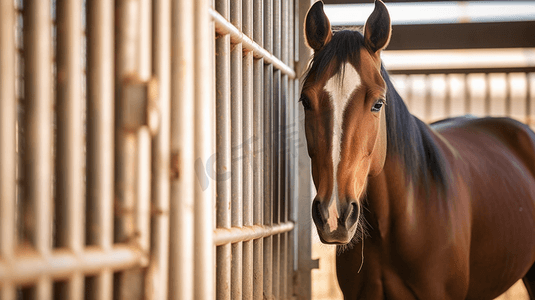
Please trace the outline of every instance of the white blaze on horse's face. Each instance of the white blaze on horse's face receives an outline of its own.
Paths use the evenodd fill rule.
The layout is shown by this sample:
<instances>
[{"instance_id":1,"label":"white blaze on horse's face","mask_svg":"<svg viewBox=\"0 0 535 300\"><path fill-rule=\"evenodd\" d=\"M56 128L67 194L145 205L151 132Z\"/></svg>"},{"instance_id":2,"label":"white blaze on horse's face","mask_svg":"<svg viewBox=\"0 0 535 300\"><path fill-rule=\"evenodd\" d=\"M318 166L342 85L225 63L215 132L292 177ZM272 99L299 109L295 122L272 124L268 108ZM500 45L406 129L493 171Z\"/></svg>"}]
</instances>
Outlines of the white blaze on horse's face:
<instances>
[{"instance_id":1,"label":"white blaze on horse's face","mask_svg":"<svg viewBox=\"0 0 535 300\"><path fill-rule=\"evenodd\" d=\"M332 118L333 122L332 150L333 172L333 190L329 204L329 212L328 223L332 231L338 227L339 210L338 195L337 173L340 160L343 129L344 114L347 106L354 92L358 89L361 84L361 77L351 63L347 62L340 70L340 71L328 80L324 88L327 93L329 94L333 109L333 114Z\"/></svg>"}]
</instances>

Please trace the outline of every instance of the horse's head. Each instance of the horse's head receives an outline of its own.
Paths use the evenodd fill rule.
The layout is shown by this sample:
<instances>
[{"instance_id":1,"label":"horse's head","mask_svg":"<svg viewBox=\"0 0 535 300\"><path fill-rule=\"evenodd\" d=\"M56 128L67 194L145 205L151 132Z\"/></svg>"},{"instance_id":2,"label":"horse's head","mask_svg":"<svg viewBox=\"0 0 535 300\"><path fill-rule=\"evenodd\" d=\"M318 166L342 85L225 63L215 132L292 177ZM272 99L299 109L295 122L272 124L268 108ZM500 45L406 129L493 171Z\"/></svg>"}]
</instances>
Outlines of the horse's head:
<instances>
[{"instance_id":1,"label":"horse's head","mask_svg":"<svg viewBox=\"0 0 535 300\"><path fill-rule=\"evenodd\" d=\"M308 11L305 23L305 32L307 43L314 51L313 59L303 82L301 99L305 112L305 127L309 155L312 161L312 173L317 192L312 207L312 213L320 238L324 243L345 244L351 241L358 227L361 213L361 202L365 193L368 177L381 173L386 158L387 136L384 105L386 105L386 85L381 75L380 51L387 46L391 32L390 18L384 4L377 0L373 12L368 19L364 28L364 35L356 31L342 31L333 33L328 19L323 10L323 3L319 0Z\"/></svg>"}]
</instances>

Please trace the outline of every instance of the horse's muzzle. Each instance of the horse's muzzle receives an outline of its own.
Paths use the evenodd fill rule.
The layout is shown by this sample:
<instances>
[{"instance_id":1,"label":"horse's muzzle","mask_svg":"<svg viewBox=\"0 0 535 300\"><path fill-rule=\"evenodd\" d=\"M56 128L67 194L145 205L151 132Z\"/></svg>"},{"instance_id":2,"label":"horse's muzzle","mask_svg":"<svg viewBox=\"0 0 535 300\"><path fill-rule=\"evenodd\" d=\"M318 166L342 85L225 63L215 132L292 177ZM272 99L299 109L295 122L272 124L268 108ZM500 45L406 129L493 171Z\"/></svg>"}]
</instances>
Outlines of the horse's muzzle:
<instances>
[{"instance_id":1,"label":"horse's muzzle","mask_svg":"<svg viewBox=\"0 0 535 300\"><path fill-rule=\"evenodd\" d=\"M328 208L324 204L325 201L321 201L317 198L313 201L312 208L312 217L317 229L321 242L328 244L345 244L349 243L355 234L357 222L359 218L360 210L359 206L355 200L346 201L345 204L339 204L339 217L331 216L330 217Z\"/></svg>"}]
</instances>

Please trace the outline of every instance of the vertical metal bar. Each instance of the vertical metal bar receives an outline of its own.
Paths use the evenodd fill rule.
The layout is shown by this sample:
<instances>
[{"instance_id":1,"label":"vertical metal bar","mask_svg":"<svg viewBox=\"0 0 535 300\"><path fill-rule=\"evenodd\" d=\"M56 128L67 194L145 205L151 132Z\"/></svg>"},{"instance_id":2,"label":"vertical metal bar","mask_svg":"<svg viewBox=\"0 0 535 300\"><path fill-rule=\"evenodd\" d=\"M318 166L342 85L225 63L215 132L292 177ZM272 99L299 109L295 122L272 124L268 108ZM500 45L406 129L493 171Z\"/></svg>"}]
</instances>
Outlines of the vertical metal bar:
<instances>
[{"instance_id":1,"label":"vertical metal bar","mask_svg":"<svg viewBox=\"0 0 535 300\"><path fill-rule=\"evenodd\" d=\"M254 99L253 74L253 53L249 51L243 54L243 72L242 76L243 82L243 155L243 213L244 211L243 222L244 226L253 226L253 147L254 143L253 136L254 129L253 124L253 103ZM243 286L243 299L253 299L253 241L247 241L243 243L243 272L242 276ZM242 23L243 27L243 33L249 37L253 38L253 2L249 0L245 0L242 7L243 17Z\"/></svg>"},{"instance_id":2,"label":"vertical metal bar","mask_svg":"<svg viewBox=\"0 0 535 300\"><path fill-rule=\"evenodd\" d=\"M273 223L273 199L276 194L273 190L274 186L273 169L273 137L274 133L272 108L273 100L273 65L264 65L264 160L264 225L271 226ZM272 298L273 293L272 289L273 251L273 236L264 237L263 248L264 253L263 264L263 292L265 298ZM264 3L264 48L271 53L273 52L273 0L266 0Z\"/></svg>"},{"instance_id":3,"label":"vertical metal bar","mask_svg":"<svg viewBox=\"0 0 535 300\"><path fill-rule=\"evenodd\" d=\"M170 152L171 128L171 29L171 0L158 0L154 3L153 18L153 69L158 81L158 103L160 119L159 130L155 137L152 151L153 181L152 195L153 225L151 233L152 239L151 262L147 276L150 294L149 299L168 299L169 233L170 181L170 169L171 165Z\"/></svg>"},{"instance_id":4,"label":"vertical metal bar","mask_svg":"<svg viewBox=\"0 0 535 300\"><path fill-rule=\"evenodd\" d=\"M82 87L82 74L83 70L82 61L82 0L58 0L57 5L57 90L57 144L56 167L57 196L56 215L56 235L58 247L67 247L74 253L82 253L84 244L84 208L85 203L83 186L84 176L84 133ZM84 278L82 273L74 273L67 282L65 293L60 293L68 299L83 299L84 285Z\"/></svg>"},{"instance_id":5,"label":"vertical metal bar","mask_svg":"<svg viewBox=\"0 0 535 300\"><path fill-rule=\"evenodd\" d=\"M506 73L505 76L505 115L509 117L511 116L511 78L510 73Z\"/></svg>"},{"instance_id":6,"label":"vertical metal bar","mask_svg":"<svg viewBox=\"0 0 535 300\"><path fill-rule=\"evenodd\" d=\"M296 289L298 292L297 299L311 299L311 268L313 267L311 257L311 218L310 213L311 197L311 170L309 157L305 147L300 147L298 158L299 162L298 179L299 177L298 220L298 274L297 274L299 285ZM306 67L311 54L309 48L305 46L304 35L299 33L300 38L298 43L299 51L299 59L296 68L296 73L301 74ZM307 11L311 4L311 0L299 0L299 5L296 13L299 17L298 28L302 28ZM306 145L303 124L299 124L299 143ZM299 120L303 119L303 111L300 107L299 114Z\"/></svg>"},{"instance_id":7,"label":"vertical metal bar","mask_svg":"<svg viewBox=\"0 0 535 300\"><path fill-rule=\"evenodd\" d=\"M152 32L151 27L152 19L151 0L138 0L138 19L136 24L139 35L137 39L137 52L136 50L137 57L136 61L137 67L136 67L139 78L143 81L147 81L150 79L152 72L151 63L152 65Z\"/></svg>"},{"instance_id":8,"label":"vertical metal bar","mask_svg":"<svg viewBox=\"0 0 535 300\"><path fill-rule=\"evenodd\" d=\"M87 188L87 243L99 245L103 250L110 250L113 243L114 166L114 71L114 16L113 3L105 0L95 0L87 4L87 57ZM111 299L113 290L113 278L111 270L102 270L88 289L88 299Z\"/></svg>"},{"instance_id":9,"label":"vertical metal bar","mask_svg":"<svg viewBox=\"0 0 535 300\"><path fill-rule=\"evenodd\" d=\"M15 16L15 9L13 0L0 0L0 16L2 16L0 23L0 136L0 250L0 254L2 258L8 261L13 258L16 240L15 233L15 214L16 192L16 164L17 160L16 147L16 131L17 103L15 87L16 73ZM15 288L7 281L2 287L0 299L15 299Z\"/></svg>"},{"instance_id":10,"label":"vertical metal bar","mask_svg":"<svg viewBox=\"0 0 535 300\"><path fill-rule=\"evenodd\" d=\"M288 221L288 190L289 186L288 181L289 177L288 174L289 170L288 165L289 161L288 156L288 117L290 109L288 107L289 92L288 85L288 76L283 74L282 79L281 105L281 134L282 134L280 150L281 160L281 204L280 219L282 223ZM288 25L289 1L282 1L280 9L281 17L281 59L285 64L289 64L289 45L291 42L291 36L289 36ZM287 281L288 253L288 233L282 233L280 237L280 294L279 298L285 299L287 295Z\"/></svg>"},{"instance_id":11,"label":"vertical metal bar","mask_svg":"<svg viewBox=\"0 0 535 300\"><path fill-rule=\"evenodd\" d=\"M199 175L194 172L194 162L197 158L194 154L194 105L195 101L194 86L194 39L194 2L185 0L174 0L172 4L172 62L171 109L172 113L171 126L172 175L170 213L170 231L174 234L170 234L169 298L176 300L193 300L194 246L194 215L193 211L194 203L194 185L197 185L204 174L204 167Z\"/></svg>"},{"instance_id":12,"label":"vertical metal bar","mask_svg":"<svg viewBox=\"0 0 535 300\"><path fill-rule=\"evenodd\" d=\"M288 146L288 177L287 220L295 221L295 209L297 185L295 173L296 169L296 153L298 145L295 141L297 117L296 116L296 84L299 79L290 79L288 83L289 89L288 105L289 109L288 114L288 124L289 136L287 140ZM293 275L295 258L294 254L296 237L294 229L288 235L287 243L288 247L287 253L288 257L287 261L286 280L287 285L286 292L286 298L293 298ZM295 27L295 7L296 1L291 0L288 6L288 35L289 39L288 52L288 65L294 69L295 47L296 34Z\"/></svg>"},{"instance_id":13,"label":"vertical metal bar","mask_svg":"<svg viewBox=\"0 0 535 300\"><path fill-rule=\"evenodd\" d=\"M243 227L243 157L244 153L243 142L243 125L242 88L243 84L242 77L242 62L243 56L241 43L232 45L231 52L231 146L231 156L232 160L231 167L231 197L232 201L231 206L231 227ZM231 263L231 299L242 299L242 262L242 242L238 242L231 245L232 258ZM230 20L237 29L241 30L242 24L242 0L231 0L230 7Z\"/></svg>"},{"instance_id":14,"label":"vertical metal bar","mask_svg":"<svg viewBox=\"0 0 535 300\"><path fill-rule=\"evenodd\" d=\"M130 81L147 79L147 69L150 69L150 61L147 68L147 63L141 54L147 46L141 45L142 36L147 35L141 27L144 23L143 19L148 12L141 11L143 2L135 0L119 0L115 2L117 18L116 33L117 52L116 57L116 119L115 174L116 178L115 217L115 242L121 242L138 241L141 236L136 234L136 221L138 216L136 207L137 161L137 138L135 129L126 127L125 112L130 104L129 99L125 98L124 88ZM121 298L139 299L143 296L142 273L140 269L124 271L118 274L117 296Z\"/></svg>"},{"instance_id":15,"label":"vertical metal bar","mask_svg":"<svg viewBox=\"0 0 535 300\"><path fill-rule=\"evenodd\" d=\"M469 114L472 113L471 109L471 90L470 92L471 87L469 83L469 77L468 79L469 74L464 74L463 78L464 88L464 94L465 100L464 98L465 106L465 114Z\"/></svg>"},{"instance_id":16,"label":"vertical metal bar","mask_svg":"<svg viewBox=\"0 0 535 300\"><path fill-rule=\"evenodd\" d=\"M52 242L52 217L53 133L52 124L54 99L53 101L52 35L51 4L50 0L45 0L25 3L23 12L24 28L24 89L25 102L24 139L26 143L23 162L24 172L24 194L25 202L24 217L31 221L27 222L24 234L33 244L39 253L46 256L51 252ZM52 281L48 278L43 278L38 281L36 288L36 299L50 299L52 290Z\"/></svg>"},{"instance_id":17,"label":"vertical metal bar","mask_svg":"<svg viewBox=\"0 0 535 300\"><path fill-rule=\"evenodd\" d=\"M214 152L214 112L212 80L207 80L213 73L211 41L214 37L208 13L209 7L207 0L200 0L195 2L195 38L194 43L196 47L195 52L195 104L195 155L205 162ZM194 262L195 276L194 281L195 291L194 295L195 299L214 299L215 295L214 265L213 222L213 201L215 193L213 185L203 187L196 183L195 188L195 197L194 246L196 250L194 256Z\"/></svg>"},{"instance_id":18,"label":"vertical metal bar","mask_svg":"<svg viewBox=\"0 0 535 300\"><path fill-rule=\"evenodd\" d=\"M526 104L525 102L526 115L527 121L526 119L526 124L531 127L532 121L532 115L531 108L532 110L531 99L532 95L531 84L531 73L525 73L526 79Z\"/></svg>"},{"instance_id":19,"label":"vertical metal bar","mask_svg":"<svg viewBox=\"0 0 535 300\"><path fill-rule=\"evenodd\" d=\"M253 221L255 225L264 225L263 215L264 203L267 185L266 187L264 180L266 174L264 161L266 150L264 143L267 128L264 128L265 117L264 113L264 66L263 59L255 59L253 64L254 88L253 119L254 133L254 192L254 201L253 206L254 210ZM264 239L257 239L253 241L253 299L258 300L263 299L263 247ZM262 0L254 0L253 15L255 21L253 25L253 38L258 45L263 46L263 26L264 22L263 15L263 5Z\"/></svg>"},{"instance_id":20,"label":"vertical metal bar","mask_svg":"<svg viewBox=\"0 0 535 300\"><path fill-rule=\"evenodd\" d=\"M445 79L445 94L444 113L444 117L450 117L452 113L451 108L451 81L452 79L451 74L445 74L444 81Z\"/></svg>"},{"instance_id":21,"label":"vertical metal bar","mask_svg":"<svg viewBox=\"0 0 535 300\"><path fill-rule=\"evenodd\" d=\"M424 121L426 122L430 122L432 115L433 106L432 99L432 81L430 77L430 75L426 74L424 76L424 109L425 107L424 114Z\"/></svg>"},{"instance_id":22,"label":"vertical metal bar","mask_svg":"<svg viewBox=\"0 0 535 300\"><path fill-rule=\"evenodd\" d=\"M230 36L227 35L216 38L216 105L217 121L216 125L217 163L217 219L216 223L218 228L230 228L231 224L231 182L230 178L231 174L231 126L229 116L231 116L230 63ZM230 281L231 273L231 245L224 245L217 247L217 299L225 300L231 297ZM229 0L216 0L216 10L224 17L229 19L230 15L230 5Z\"/></svg>"},{"instance_id":23,"label":"vertical metal bar","mask_svg":"<svg viewBox=\"0 0 535 300\"><path fill-rule=\"evenodd\" d=\"M484 94L484 112L485 116L489 116L490 115L491 103L491 97L490 82L490 78L489 73L485 73L484 76L485 87Z\"/></svg>"},{"instance_id":24,"label":"vertical metal bar","mask_svg":"<svg viewBox=\"0 0 535 300\"><path fill-rule=\"evenodd\" d=\"M127 78L135 76L137 65L137 46L138 30L137 31L139 7L137 2L130 0L119 0L116 4L116 8L118 19L116 29L118 30L116 40L117 43L116 78L118 100L116 98L116 155L115 159L116 165L116 195L117 206L115 233L115 240L119 242L124 242L134 237L135 225L135 150L135 133L124 129L122 95L122 87L126 82Z\"/></svg>"},{"instance_id":25,"label":"vertical metal bar","mask_svg":"<svg viewBox=\"0 0 535 300\"><path fill-rule=\"evenodd\" d=\"M281 206L282 180L281 149L282 131L281 120L282 116L281 111L281 70L273 70L273 101L272 105L273 109L272 120L273 118L273 145L272 149L273 153L273 214L273 223L278 224L281 220ZM277 58L281 59L281 0L272 0L273 7L272 18L273 25L272 34L272 52ZM279 299L280 285L280 245L281 235L275 235L273 238L273 248L272 252L273 266L272 274L273 278L272 283L272 291L274 299Z\"/></svg>"},{"instance_id":26,"label":"vertical metal bar","mask_svg":"<svg viewBox=\"0 0 535 300\"><path fill-rule=\"evenodd\" d=\"M407 75L405 79L405 83L407 88L407 98L405 101L409 110L411 110L413 101L414 88L412 87L414 86L413 81L413 76L411 75Z\"/></svg>"},{"instance_id":27,"label":"vertical metal bar","mask_svg":"<svg viewBox=\"0 0 535 300\"><path fill-rule=\"evenodd\" d=\"M137 243L142 251L146 253L150 253L150 212L151 190L151 138L148 126L141 126L136 134L136 183L135 187L136 203L136 217L135 219ZM152 0L139 0L138 9L139 11L137 24L139 35L137 41L137 75L142 82L148 82L152 74L152 9Z\"/></svg>"},{"instance_id":28,"label":"vertical metal bar","mask_svg":"<svg viewBox=\"0 0 535 300\"><path fill-rule=\"evenodd\" d=\"M151 179L151 136L148 126L143 126L137 131L136 142L137 140L136 157L136 230L138 233L138 239L137 244L142 251L146 253L150 253L150 205L151 191L150 187Z\"/></svg>"}]
</instances>

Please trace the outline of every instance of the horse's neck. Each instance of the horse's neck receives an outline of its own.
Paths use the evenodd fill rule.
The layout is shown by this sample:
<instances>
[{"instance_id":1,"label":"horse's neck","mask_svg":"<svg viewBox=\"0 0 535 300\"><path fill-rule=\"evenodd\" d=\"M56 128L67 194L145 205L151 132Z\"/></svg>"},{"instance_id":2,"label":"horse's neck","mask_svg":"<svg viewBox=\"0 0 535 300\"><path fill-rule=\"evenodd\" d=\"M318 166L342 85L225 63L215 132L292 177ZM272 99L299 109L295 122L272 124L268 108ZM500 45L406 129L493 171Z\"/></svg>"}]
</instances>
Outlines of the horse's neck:
<instances>
[{"instance_id":1,"label":"horse's neck","mask_svg":"<svg viewBox=\"0 0 535 300\"><path fill-rule=\"evenodd\" d=\"M387 158L382 173L374 178L370 178L368 186L368 198L369 222L380 231L381 235L388 234L391 222L395 219L405 219L398 221L403 222L410 218L415 206L426 205L425 201L414 202L421 197L428 198L431 194L435 195L446 187L444 165L441 151L434 141L434 134L430 127L411 115L387 76L385 80L388 86L390 99L387 99L390 119L386 126L393 126L389 130Z\"/></svg>"}]
</instances>

